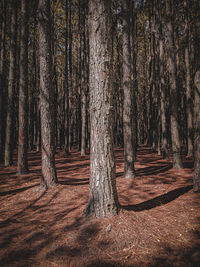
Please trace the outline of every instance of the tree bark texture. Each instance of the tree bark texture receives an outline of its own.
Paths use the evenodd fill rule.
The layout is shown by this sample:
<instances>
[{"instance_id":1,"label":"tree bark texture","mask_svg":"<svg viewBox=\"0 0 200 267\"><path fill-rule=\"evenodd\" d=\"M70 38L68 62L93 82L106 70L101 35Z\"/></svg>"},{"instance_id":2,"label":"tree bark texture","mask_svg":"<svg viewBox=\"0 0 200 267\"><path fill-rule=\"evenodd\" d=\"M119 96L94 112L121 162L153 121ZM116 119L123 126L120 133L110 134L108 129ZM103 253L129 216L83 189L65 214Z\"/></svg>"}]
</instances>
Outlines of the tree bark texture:
<instances>
[{"instance_id":1,"label":"tree bark texture","mask_svg":"<svg viewBox=\"0 0 200 267\"><path fill-rule=\"evenodd\" d=\"M81 156L85 156L86 152L86 117L87 109L86 111L87 105L87 97L86 93L87 89L87 56L86 37L86 30L85 28L87 27L86 18L86 3L85 0L82 6L83 11L81 15L81 21L82 27L81 25L82 33L82 39L81 37L82 43L82 59L81 63L82 69L81 68L82 73L81 88L81 120L82 124L81 129Z\"/></svg>"},{"instance_id":2,"label":"tree bark texture","mask_svg":"<svg viewBox=\"0 0 200 267\"><path fill-rule=\"evenodd\" d=\"M65 1L66 5L66 10L65 17L66 15L65 22L65 89L64 93L65 99L65 112L64 116L65 134L65 153L68 154L69 150L69 80L68 82L69 76L69 68L68 64L69 60L69 48L68 50L69 45L68 26L68 17L69 13L68 8L68 0Z\"/></svg>"},{"instance_id":3,"label":"tree bark texture","mask_svg":"<svg viewBox=\"0 0 200 267\"><path fill-rule=\"evenodd\" d=\"M187 124L187 155L191 157L192 155L193 157L193 118L192 105L193 107L192 101L191 82L190 66L189 47L189 30L188 11L188 0L186 0L184 1L185 13L185 57L186 77L186 99L187 103L186 104Z\"/></svg>"},{"instance_id":4,"label":"tree bark texture","mask_svg":"<svg viewBox=\"0 0 200 267\"><path fill-rule=\"evenodd\" d=\"M17 2L18 1L14 0L11 3L12 10L11 21L11 29L10 50L10 64L9 68L8 89L8 102L7 113L6 128L6 132L5 151L4 160L5 166L9 166L13 164L12 153L13 155L13 134L14 128L13 130L14 124L14 95L15 91L16 73L16 63L17 41Z\"/></svg>"},{"instance_id":5,"label":"tree bark texture","mask_svg":"<svg viewBox=\"0 0 200 267\"><path fill-rule=\"evenodd\" d=\"M195 128L194 135L194 170L193 187L195 192L199 192L200 190L200 69L198 69L195 75L195 87L196 85L195 92L195 125L194 130Z\"/></svg>"},{"instance_id":6,"label":"tree bark texture","mask_svg":"<svg viewBox=\"0 0 200 267\"><path fill-rule=\"evenodd\" d=\"M32 55L32 64L31 66L33 74L32 75L29 83L30 85L30 89L29 108L29 146L32 151L36 146L36 139L35 137L37 133L36 134L37 116L37 101L36 92L38 92L38 61L37 52L36 41L37 37L36 34L37 20L36 15L37 17L37 5L35 1L34 10L34 23L33 36Z\"/></svg>"},{"instance_id":7,"label":"tree bark texture","mask_svg":"<svg viewBox=\"0 0 200 267\"><path fill-rule=\"evenodd\" d=\"M18 174L23 174L28 172L27 150L28 146L28 2L25 0L21 0L21 28L20 51L20 64L19 99L19 123L18 146L18 168L17 170Z\"/></svg>"},{"instance_id":8,"label":"tree bark texture","mask_svg":"<svg viewBox=\"0 0 200 267\"><path fill-rule=\"evenodd\" d=\"M161 98L160 103L160 108L161 128L161 144L161 151L164 158L169 156L168 154L168 150L167 146L168 142L167 137L167 130L166 111L166 89L164 75L164 49L163 32L162 17L162 13L161 8L160 1L158 0L156 4L158 9L158 16L159 26L158 24L159 30L159 66L160 84L159 82L160 90L160 94Z\"/></svg>"},{"instance_id":9,"label":"tree bark texture","mask_svg":"<svg viewBox=\"0 0 200 267\"><path fill-rule=\"evenodd\" d=\"M133 107L133 99L131 83L131 62L130 39L130 21L129 0L125 0L123 3L123 84L124 98L123 121L124 146L124 178L131 178L135 177L134 164L134 146L133 129L132 125Z\"/></svg>"},{"instance_id":10,"label":"tree bark texture","mask_svg":"<svg viewBox=\"0 0 200 267\"><path fill-rule=\"evenodd\" d=\"M156 28L155 30L156 25L155 16L155 1L151 0L150 8L149 12L150 30L151 28L150 37L150 54L149 75L149 96L150 94L149 101L149 106L150 128L149 127L150 135L150 143L153 150L154 151L156 150L157 136L156 132L158 123L158 120L156 114L157 95L156 88L156 40L155 36Z\"/></svg>"},{"instance_id":11,"label":"tree bark texture","mask_svg":"<svg viewBox=\"0 0 200 267\"><path fill-rule=\"evenodd\" d=\"M85 210L86 214L98 217L107 217L115 215L118 213L118 202L115 178L115 165L113 149L113 112L114 110L112 105L113 95L111 88L111 78L110 45L109 40L111 28L110 13L110 1L104 0L96 0L98 1L89 0L89 32L90 62L89 91L90 89L90 119L91 133L90 156L90 192L88 205Z\"/></svg>"},{"instance_id":12,"label":"tree bark texture","mask_svg":"<svg viewBox=\"0 0 200 267\"><path fill-rule=\"evenodd\" d=\"M68 116L69 134L69 152L72 148L73 144L73 138L74 122L74 118L73 93L73 70L72 66L73 62L72 53L72 41L73 43L72 37L73 39L72 30L72 0L69 0L69 40L69 80L68 86L69 94L69 103Z\"/></svg>"},{"instance_id":13,"label":"tree bark texture","mask_svg":"<svg viewBox=\"0 0 200 267\"><path fill-rule=\"evenodd\" d=\"M132 67L131 74L131 82L132 94L133 100L132 98L133 111L132 120L133 136L133 140L134 158L134 162L136 159L136 154L138 142L137 133L137 93L138 89L137 78L137 22L136 5L136 1L132 0L130 4L131 11L130 26L131 24L130 38L131 58L131 69Z\"/></svg>"},{"instance_id":14,"label":"tree bark texture","mask_svg":"<svg viewBox=\"0 0 200 267\"><path fill-rule=\"evenodd\" d=\"M42 175L41 186L45 186L47 188L55 186L57 182L57 178L56 174L54 154L55 154L55 146L54 115L54 90L52 80L52 58L51 54L50 23L50 0L39 0L38 10L39 16L39 47L40 69L40 103L41 125L42 151Z\"/></svg>"},{"instance_id":15,"label":"tree bark texture","mask_svg":"<svg viewBox=\"0 0 200 267\"><path fill-rule=\"evenodd\" d=\"M2 3L2 24L1 28L2 32L1 34L0 53L1 57L0 58L0 160L4 159L3 158L3 155L5 139L5 98L6 86L5 79L6 81L5 74L5 67L6 51L5 46L6 48L6 9L5 0L3 0Z\"/></svg>"},{"instance_id":16,"label":"tree bark texture","mask_svg":"<svg viewBox=\"0 0 200 267\"><path fill-rule=\"evenodd\" d=\"M181 147L179 131L178 117L177 96L176 75L175 53L174 38L173 28L172 23L172 9L171 2L170 0L166 0L166 27L167 25L166 31L168 46L167 45L168 51L168 69L169 73L170 95L170 105L171 111L170 115L171 131L172 146L173 158L173 167L179 169L183 168L181 158Z\"/></svg>"}]
</instances>

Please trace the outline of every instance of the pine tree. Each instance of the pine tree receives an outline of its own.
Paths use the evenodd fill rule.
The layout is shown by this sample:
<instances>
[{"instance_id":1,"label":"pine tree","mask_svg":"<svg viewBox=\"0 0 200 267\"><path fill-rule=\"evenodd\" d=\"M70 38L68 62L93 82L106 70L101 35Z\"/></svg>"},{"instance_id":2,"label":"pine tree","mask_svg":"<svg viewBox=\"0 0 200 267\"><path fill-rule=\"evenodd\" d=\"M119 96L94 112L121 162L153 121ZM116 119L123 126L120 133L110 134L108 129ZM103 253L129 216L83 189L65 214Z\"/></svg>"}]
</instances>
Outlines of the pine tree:
<instances>
[{"instance_id":1,"label":"pine tree","mask_svg":"<svg viewBox=\"0 0 200 267\"><path fill-rule=\"evenodd\" d=\"M109 38L111 31L110 1L104 0L96 0L98 1L89 0L89 31L90 65L90 75L89 80L90 102L91 139L90 170L90 186L89 203L85 210L85 214L100 217L106 217L116 215L118 212L118 202L115 178L115 166L113 148L113 113L114 109L112 104L113 98L111 73L110 42Z\"/></svg>"},{"instance_id":2,"label":"pine tree","mask_svg":"<svg viewBox=\"0 0 200 267\"><path fill-rule=\"evenodd\" d=\"M39 41L40 81L40 103L41 125L42 151L42 176L41 185L47 188L56 186L57 180L54 155L55 153L55 146L54 115L54 91L52 81L52 67L51 44L51 36L50 31L51 27L50 20L50 0L39 0L38 10L39 18Z\"/></svg>"},{"instance_id":3,"label":"pine tree","mask_svg":"<svg viewBox=\"0 0 200 267\"><path fill-rule=\"evenodd\" d=\"M21 22L20 57L20 75L19 98L19 123L18 146L18 168L17 170L18 174L23 174L28 172L27 152L28 144L28 2L25 0L21 0Z\"/></svg>"}]
</instances>

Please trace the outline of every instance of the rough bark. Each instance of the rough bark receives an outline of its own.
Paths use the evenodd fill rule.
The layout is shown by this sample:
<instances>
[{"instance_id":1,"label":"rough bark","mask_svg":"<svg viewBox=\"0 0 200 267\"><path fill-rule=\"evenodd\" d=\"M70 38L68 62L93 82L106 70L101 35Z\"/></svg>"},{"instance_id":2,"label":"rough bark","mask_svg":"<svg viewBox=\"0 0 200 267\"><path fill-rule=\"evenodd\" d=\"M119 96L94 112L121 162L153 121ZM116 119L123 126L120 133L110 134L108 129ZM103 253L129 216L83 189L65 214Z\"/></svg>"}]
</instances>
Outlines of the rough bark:
<instances>
[{"instance_id":1,"label":"rough bark","mask_svg":"<svg viewBox=\"0 0 200 267\"><path fill-rule=\"evenodd\" d=\"M195 92L195 105L194 109L195 113L195 125L194 130L195 128L194 135L194 170L193 187L195 192L200 191L200 69L198 69L195 75L195 87L196 85Z\"/></svg>"},{"instance_id":2,"label":"rough bark","mask_svg":"<svg viewBox=\"0 0 200 267\"><path fill-rule=\"evenodd\" d=\"M18 146L18 166L17 170L18 174L23 174L28 172L27 150L28 146L28 2L25 0L21 0L21 28L20 51L20 73L19 96L19 123Z\"/></svg>"},{"instance_id":3,"label":"rough bark","mask_svg":"<svg viewBox=\"0 0 200 267\"><path fill-rule=\"evenodd\" d=\"M82 88L81 95L81 123L82 121L81 130L81 156L85 156L86 152L86 96L85 87ZM85 85L85 81L84 84L83 86Z\"/></svg>"},{"instance_id":4,"label":"rough bark","mask_svg":"<svg viewBox=\"0 0 200 267\"><path fill-rule=\"evenodd\" d=\"M191 157L192 155L193 157L193 124L192 99L191 85L190 80L191 82L190 66L189 47L189 28L188 13L188 9L187 0L184 1L185 13L185 56L186 76L186 99L187 103L186 104L187 124L187 155Z\"/></svg>"},{"instance_id":5,"label":"rough bark","mask_svg":"<svg viewBox=\"0 0 200 267\"><path fill-rule=\"evenodd\" d=\"M87 62L87 57L86 38L86 29L85 31L86 23L86 14L85 1L82 7L83 11L81 23L82 25L82 39L81 37L82 43L82 50L83 48L82 55L82 77L81 96L81 123L82 121L81 130L81 156L85 156L86 152L86 109L87 99L86 95L87 83L87 70L86 66Z\"/></svg>"},{"instance_id":6,"label":"rough bark","mask_svg":"<svg viewBox=\"0 0 200 267\"><path fill-rule=\"evenodd\" d=\"M155 1L151 0L150 8L149 12L150 30L151 30L150 35L150 56L149 83L150 105L149 113L150 119L150 128L149 130L151 131L150 136L151 138L150 143L153 150L154 151L156 151L157 137L157 130L158 120L156 114L157 97L156 86L156 41L155 34L156 30L155 11Z\"/></svg>"},{"instance_id":7,"label":"rough bark","mask_svg":"<svg viewBox=\"0 0 200 267\"><path fill-rule=\"evenodd\" d=\"M195 69L194 82L195 87L194 88L194 97L195 101L194 106L194 111L195 117L194 115L195 120L194 125L195 125L194 130L194 178L194 191L199 193L200 189L200 61L199 63L200 53L199 47L200 39L200 21L198 18L198 11L200 7L200 3L197 0L195 6L196 10L196 14L195 15L196 17L194 25L194 30L195 34L194 39L194 48L195 52L194 57L193 68Z\"/></svg>"},{"instance_id":8,"label":"rough bark","mask_svg":"<svg viewBox=\"0 0 200 267\"><path fill-rule=\"evenodd\" d=\"M5 166L9 166L13 164L13 158L12 160L13 152L13 134L14 128L13 130L14 124L14 95L15 91L16 71L16 63L17 41L17 2L18 1L14 0L11 3L12 10L11 21L11 29L10 50L10 64L9 68L8 89L8 104L7 111L6 128L6 132L5 151L4 160Z\"/></svg>"},{"instance_id":9,"label":"rough bark","mask_svg":"<svg viewBox=\"0 0 200 267\"><path fill-rule=\"evenodd\" d=\"M183 168L181 158L181 145L179 131L178 118L177 95L176 74L175 56L174 39L173 29L172 22L172 11L171 2L170 0L166 0L166 31L168 46L167 44L168 52L168 70L169 74L170 94L170 105L171 111L170 115L171 131L172 146L173 158L173 167L179 169Z\"/></svg>"},{"instance_id":10,"label":"rough bark","mask_svg":"<svg viewBox=\"0 0 200 267\"><path fill-rule=\"evenodd\" d=\"M131 80L132 84L131 85L132 90L132 94L133 100L132 98L133 108L132 124L133 130L133 139L134 159L135 162L136 158L136 154L138 142L137 137L137 97L138 86L137 81L137 33L137 21L136 6L136 2L135 0L131 0L131 6L130 4L131 12L131 16L130 23L131 27L130 36L131 58L131 63L132 67L131 74Z\"/></svg>"},{"instance_id":11,"label":"rough bark","mask_svg":"<svg viewBox=\"0 0 200 267\"><path fill-rule=\"evenodd\" d=\"M159 82L161 99L160 102L160 107L161 127L161 151L164 158L165 158L169 156L168 153L167 143L168 144L167 138L167 134L166 115L166 91L164 75L164 52L163 31L162 18L162 14L161 10L160 1L158 0L156 4L157 4L158 11L159 31L159 66L160 84Z\"/></svg>"},{"instance_id":12,"label":"rough bark","mask_svg":"<svg viewBox=\"0 0 200 267\"><path fill-rule=\"evenodd\" d=\"M110 47L109 38L111 29L110 12L110 1L102 0L95 1L91 0L89 2L89 32L90 62L90 75L89 79L90 101L90 124L91 128L90 177L90 189L89 202L85 210L85 214L100 217L106 217L116 215L118 212L118 202L115 178L115 166L113 148L113 112L114 110L112 105L113 97L111 87L111 71Z\"/></svg>"},{"instance_id":13,"label":"rough bark","mask_svg":"<svg viewBox=\"0 0 200 267\"><path fill-rule=\"evenodd\" d=\"M3 155L5 139L5 93L6 89L5 76L5 64L6 52L5 48L6 44L6 9L5 0L3 0L2 3L2 13L1 11L2 17L2 24L1 28L2 32L1 34L0 53L1 57L0 55L0 160L2 160L3 159Z\"/></svg>"},{"instance_id":14,"label":"rough bark","mask_svg":"<svg viewBox=\"0 0 200 267\"><path fill-rule=\"evenodd\" d=\"M72 148L73 144L73 138L74 122L74 118L73 99L73 79L72 66L73 62L72 57L72 36L73 38L72 31L72 0L69 0L69 40L68 38L69 42L69 88L69 107L68 112L69 112L68 116L69 130L69 152Z\"/></svg>"},{"instance_id":15,"label":"rough bark","mask_svg":"<svg viewBox=\"0 0 200 267\"><path fill-rule=\"evenodd\" d=\"M65 17L66 15L65 24L65 89L64 93L65 97L65 112L64 116L65 120L64 124L65 126L65 153L68 154L69 150L69 80L68 82L69 77L68 72L69 74L69 68L68 64L69 60L69 48L68 50L69 45L68 26L68 13L69 15L68 8L68 0L66 0L66 10Z\"/></svg>"},{"instance_id":16,"label":"rough bark","mask_svg":"<svg viewBox=\"0 0 200 267\"><path fill-rule=\"evenodd\" d=\"M38 10L39 18L39 44L40 78L40 103L41 125L42 151L42 174L41 185L47 188L56 186L57 180L54 155L55 153L55 147L54 114L54 93L52 81L52 65L51 46L50 31L51 27L50 22L50 0L39 0Z\"/></svg>"},{"instance_id":17,"label":"rough bark","mask_svg":"<svg viewBox=\"0 0 200 267\"><path fill-rule=\"evenodd\" d=\"M133 98L131 84L131 62L130 39L130 21L129 4L128 6L129 0L125 0L123 3L123 86L124 98L123 121L124 146L124 178L131 178L135 177L134 164L134 148L133 129L132 125L133 107Z\"/></svg>"},{"instance_id":18,"label":"rough bark","mask_svg":"<svg viewBox=\"0 0 200 267\"><path fill-rule=\"evenodd\" d=\"M36 94L38 90L37 72L38 65L36 41L37 37L36 33L38 32L36 30L37 26L37 22L36 18L37 14L37 5L35 1L34 6L34 15L33 13L34 19L33 39L32 52L32 75L30 81L30 89L29 108L29 146L31 150L35 150L34 149L36 146L36 137L37 113L37 102L36 104L37 99Z\"/></svg>"}]
</instances>

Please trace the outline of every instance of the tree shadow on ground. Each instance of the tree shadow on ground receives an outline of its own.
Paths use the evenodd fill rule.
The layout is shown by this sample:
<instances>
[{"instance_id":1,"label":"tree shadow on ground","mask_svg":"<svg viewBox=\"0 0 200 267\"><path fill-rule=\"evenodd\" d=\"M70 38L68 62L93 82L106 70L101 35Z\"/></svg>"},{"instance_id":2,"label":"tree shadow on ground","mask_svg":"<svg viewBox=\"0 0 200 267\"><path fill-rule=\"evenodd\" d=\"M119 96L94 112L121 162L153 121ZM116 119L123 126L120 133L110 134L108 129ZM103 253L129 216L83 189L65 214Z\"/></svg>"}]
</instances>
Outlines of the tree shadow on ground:
<instances>
[{"instance_id":1,"label":"tree shadow on ground","mask_svg":"<svg viewBox=\"0 0 200 267\"><path fill-rule=\"evenodd\" d=\"M138 212L151 209L159 206L164 205L174 200L180 196L186 193L192 189L192 185L189 186L178 188L167 193L154 198L138 204L134 205L121 206L122 209L128 210L132 210Z\"/></svg>"},{"instance_id":2,"label":"tree shadow on ground","mask_svg":"<svg viewBox=\"0 0 200 267\"><path fill-rule=\"evenodd\" d=\"M72 178L63 180L60 179L58 183L64 185L75 185L73 186L84 185L89 184L89 179L87 178L79 179L75 179Z\"/></svg>"},{"instance_id":3,"label":"tree shadow on ground","mask_svg":"<svg viewBox=\"0 0 200 267\"><path fill-rule=\"evenodd\" d=\"M136 175L145 176L153 175L163 173L171 169L172 168L172 164L170 163L168 164L160 164L160 167L157 163L156 166L152 166L144 168L142 168L138 170L136 170Z\"/></svg>"},{"instance_id":4,"label":"tree shadow on ground","mask_svg":"<svg viewBox=\"0 0 200 267\"><path fill-rule=\"evenodd\" d=\"M23 192L31 188L38 186L40 184L36 184L34 185L33 185L17 189L13 190L6 191L2 192L0 192L0 196L4 196L12 194L13 195L17 194L18 193Z\"/></svg>"}]
</instances>

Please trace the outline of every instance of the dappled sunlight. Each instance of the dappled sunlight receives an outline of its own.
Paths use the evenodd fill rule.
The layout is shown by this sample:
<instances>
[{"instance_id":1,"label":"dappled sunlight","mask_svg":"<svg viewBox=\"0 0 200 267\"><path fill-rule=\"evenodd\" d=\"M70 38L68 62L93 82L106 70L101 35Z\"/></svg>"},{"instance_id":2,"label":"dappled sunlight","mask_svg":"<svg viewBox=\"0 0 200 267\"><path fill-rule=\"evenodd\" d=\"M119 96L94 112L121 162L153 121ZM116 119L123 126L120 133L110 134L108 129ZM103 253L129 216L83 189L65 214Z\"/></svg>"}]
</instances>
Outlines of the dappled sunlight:
<instances>
[{"instance_id":1,"label":"dappled sunlight","mask_svg":"<svg viewBox=\"0 0 200 267\"><path fill-rule=\"evenodd\" d=\"M198 215L200 206L198 194L194 194L192 190L192 179L193 175L192 160L187 158L184 162L186 168L182 170L173 169L171 158L166 160L154 153L147 147L140 147L137 154L137 160L135 164L136 178L123 178L123 149L115 149L117 187L121 210L119 215L112 218L102 219L91 219L83 216L83 211L88 202L89 186L89 154L82 158L79 152L73 151L68 155L63 156L61 151L56 153L56 164L59 186L48 190L41 189L39 185L41 172L40 163L40 153L32 152L28 154L30 170L29 175L16 176L16 167L1 167L0 174L1 179L0 190L1 207L0 212L0 244L1 248L0 257L1 266L7 265L12 266L54 266L113 266L146 266L160 266L166 261L169 267L174 262L187 262L189 267L200 260L198 248L199 244L199 227L200 219Z\"/></svg>"}]
</instances>

